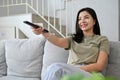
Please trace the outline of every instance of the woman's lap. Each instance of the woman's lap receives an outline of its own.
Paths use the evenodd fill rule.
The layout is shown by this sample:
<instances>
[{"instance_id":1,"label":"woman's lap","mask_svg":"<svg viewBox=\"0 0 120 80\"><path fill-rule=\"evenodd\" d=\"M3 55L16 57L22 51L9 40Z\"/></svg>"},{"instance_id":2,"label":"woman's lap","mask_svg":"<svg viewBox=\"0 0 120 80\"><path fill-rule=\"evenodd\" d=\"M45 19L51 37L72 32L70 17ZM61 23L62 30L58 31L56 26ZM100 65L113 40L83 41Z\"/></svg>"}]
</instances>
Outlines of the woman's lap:
<instances>
[{"instance_id":1,"label":"woman's lap","mask_svg":"<svg viewBox=\"0 0 120 80\"><path fill-rule=\"evenodd\" d=\"M91 75L89 72L82 70L79 68L81 66L77 67L79 66L75 67L75 66L63 63L55 63L51 65L50 65L47 70L45 74L45 75L42 80L60 80L61 77L65 75L71 75L79 73L80 74L84 76L88 76L87 77Z\"/></svg>"}]
</instances>

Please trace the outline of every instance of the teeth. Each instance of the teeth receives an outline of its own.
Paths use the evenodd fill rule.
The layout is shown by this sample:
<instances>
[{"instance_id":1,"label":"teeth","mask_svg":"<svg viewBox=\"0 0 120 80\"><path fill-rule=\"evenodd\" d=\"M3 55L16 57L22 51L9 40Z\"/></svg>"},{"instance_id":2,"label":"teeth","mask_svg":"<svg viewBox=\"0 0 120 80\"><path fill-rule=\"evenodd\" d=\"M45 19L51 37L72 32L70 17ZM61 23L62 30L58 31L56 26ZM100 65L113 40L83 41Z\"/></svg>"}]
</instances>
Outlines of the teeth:
<instances>
[{"instance_id":1,"label":"teeth","mask_svg":"<svg viewBox=\"0 0 120 80\"><path fill-rule=\"evenodd\" d=\"M82 25L82 27L86 27L86 25Z\"/></svg>"}]
</instances>

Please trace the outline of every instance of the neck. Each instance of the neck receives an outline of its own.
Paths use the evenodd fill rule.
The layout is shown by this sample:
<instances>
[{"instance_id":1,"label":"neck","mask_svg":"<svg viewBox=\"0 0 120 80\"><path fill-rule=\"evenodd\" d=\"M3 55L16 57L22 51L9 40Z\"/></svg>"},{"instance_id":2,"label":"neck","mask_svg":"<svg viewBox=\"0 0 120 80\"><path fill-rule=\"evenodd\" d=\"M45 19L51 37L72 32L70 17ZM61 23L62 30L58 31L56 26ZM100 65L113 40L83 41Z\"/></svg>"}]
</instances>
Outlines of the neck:
<instances>
[{"instance_id":1,"label":"neck","mask_svg":"<svg viewBox=\"0 0 120 80\"><path fill-rule=\"evenodd\" d=\"M93 36L95 34L92 32L84 32L82 33L86 36Z\"/></svg>"}]
</instances>

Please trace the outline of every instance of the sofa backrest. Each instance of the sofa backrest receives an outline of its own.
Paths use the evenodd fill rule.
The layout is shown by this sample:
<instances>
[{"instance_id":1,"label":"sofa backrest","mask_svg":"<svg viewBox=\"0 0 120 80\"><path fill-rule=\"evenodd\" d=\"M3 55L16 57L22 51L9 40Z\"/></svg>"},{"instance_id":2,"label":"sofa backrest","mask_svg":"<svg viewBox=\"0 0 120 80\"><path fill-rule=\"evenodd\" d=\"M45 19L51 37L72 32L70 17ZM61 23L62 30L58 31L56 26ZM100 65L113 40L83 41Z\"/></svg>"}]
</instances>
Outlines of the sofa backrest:
<instances>
[{"instance_id":1,"label":"sofa backrest","mask_svg":"<svg viewBox=\"0 0 120 80\"><path fill-rule=\"evenodd\" d=\"M119 79L117 80L120 80L120 42L118 41L119 42L115 41L117 42L111 41L110 42L110 55L109 56L108 63L106 71L106 75L109 76L113 76L117 78Z\"/></svg>"}]
</instances>

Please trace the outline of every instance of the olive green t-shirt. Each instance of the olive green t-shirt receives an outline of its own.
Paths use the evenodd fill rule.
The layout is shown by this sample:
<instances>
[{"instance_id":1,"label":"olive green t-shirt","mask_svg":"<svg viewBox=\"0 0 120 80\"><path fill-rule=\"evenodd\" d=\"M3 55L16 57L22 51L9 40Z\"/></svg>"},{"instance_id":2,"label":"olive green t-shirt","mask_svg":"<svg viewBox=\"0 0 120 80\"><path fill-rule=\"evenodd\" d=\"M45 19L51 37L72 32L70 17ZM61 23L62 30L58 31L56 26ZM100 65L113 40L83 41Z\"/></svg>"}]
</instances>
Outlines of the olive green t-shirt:
<instances>
[{"instance_id":1,"label":"olive green t-shirt","mask_svg":"<svg viewBox=\"0 0 120 80\"><path fill-rule=\"evenodd\" d=\"M68 60L68 64L76 65L84 63L83 64L95 63L96 62L98 57L99 51L105 51L108 55L109 53L109 42L106 36L96 35L93 36L85 36L82 42L80 43L75 42L72 38L73 37L67 37L67 40L69 40L69 48L68 48L70 51Z\"/></svg>"}]
</instances>

